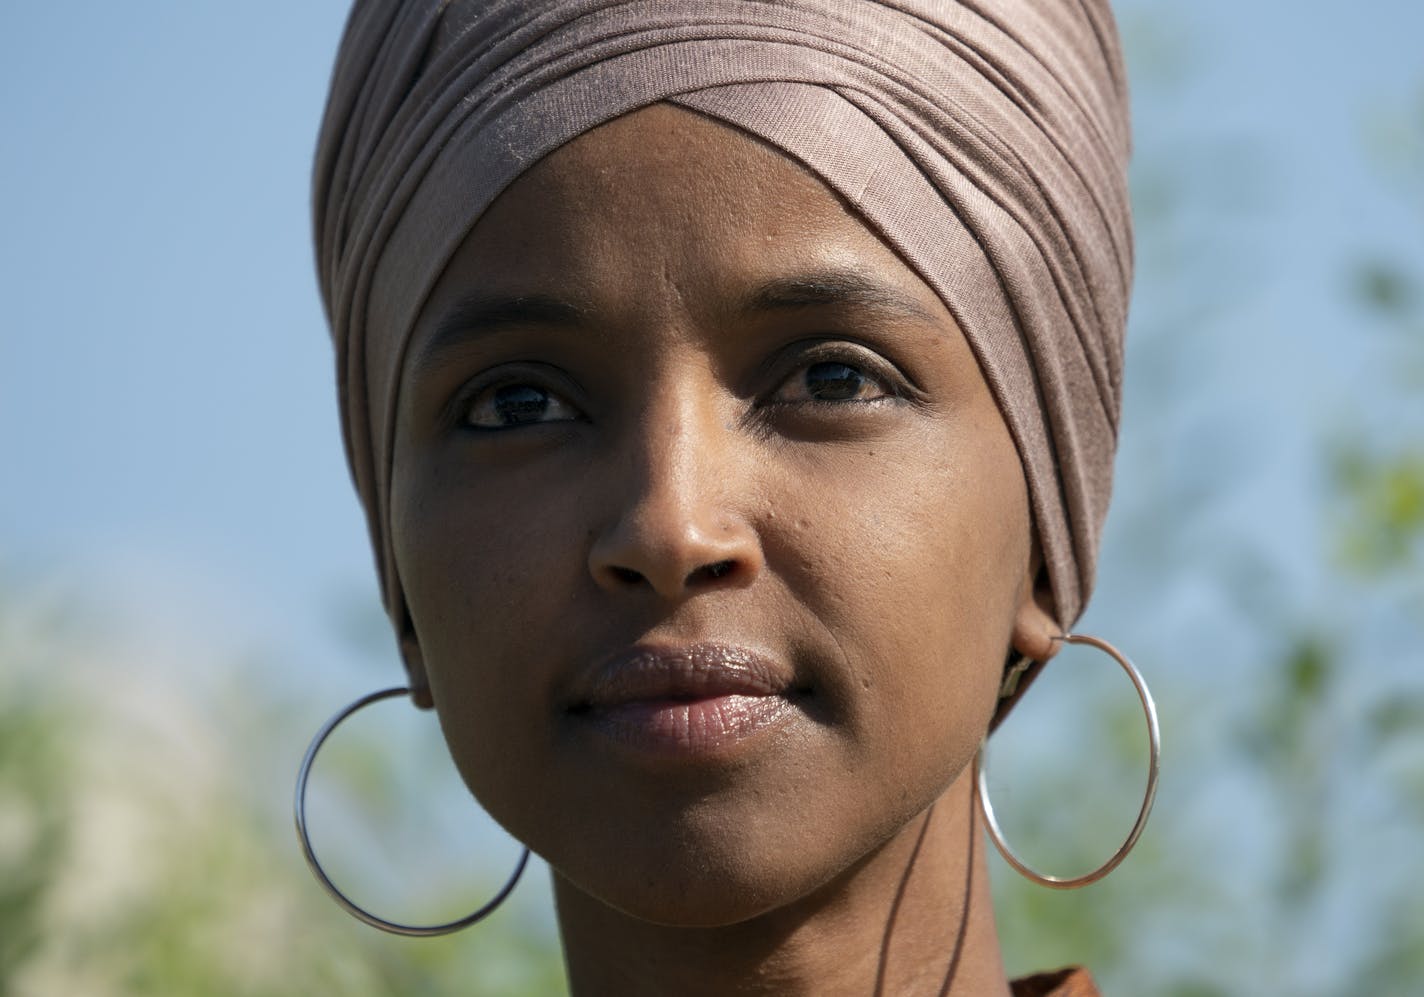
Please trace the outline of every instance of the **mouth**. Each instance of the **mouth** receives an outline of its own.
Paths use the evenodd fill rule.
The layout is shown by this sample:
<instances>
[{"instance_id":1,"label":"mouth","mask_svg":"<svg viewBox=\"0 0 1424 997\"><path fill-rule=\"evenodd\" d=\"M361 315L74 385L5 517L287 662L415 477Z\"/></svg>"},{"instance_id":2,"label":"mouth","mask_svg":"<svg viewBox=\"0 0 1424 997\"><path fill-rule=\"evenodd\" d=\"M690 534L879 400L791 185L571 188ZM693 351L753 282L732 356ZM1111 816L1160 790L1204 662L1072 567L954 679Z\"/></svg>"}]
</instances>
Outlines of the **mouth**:
<instances>
[{"instance_id":1,"label":"mouth","mask_svg":"<svg viewBox=\"0 0 1424 997\"><path fill-rule=\"evenodd\" d=\"M790 668L750 648L711 643L689 645L637 645L595 663L566 705L565 715L578 726L631 752L660 757L692 757L724 754L744 742L784 725L797 713L796 701L811 694L807 689L797 687Z\"/></svg>"}]
</instances>

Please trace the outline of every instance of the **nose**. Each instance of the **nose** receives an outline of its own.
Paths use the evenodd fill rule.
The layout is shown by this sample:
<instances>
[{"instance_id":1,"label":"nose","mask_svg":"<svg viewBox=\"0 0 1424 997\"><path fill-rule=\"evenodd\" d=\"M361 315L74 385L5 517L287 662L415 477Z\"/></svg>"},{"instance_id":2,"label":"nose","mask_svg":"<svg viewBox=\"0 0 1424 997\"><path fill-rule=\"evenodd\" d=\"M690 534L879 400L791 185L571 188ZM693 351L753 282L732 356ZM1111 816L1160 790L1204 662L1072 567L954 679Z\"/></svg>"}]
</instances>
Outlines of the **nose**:
<instances>
[{"instance_id":1,"label":"nose","mask_svg":"<svg viewBox=\"0 0 1424 997\"><path fill-rule=\"evenodd\" d=\"M748 586L763 568L763 554L755 525L746 518L750 485L741 469L750 465L734 431L724 426L705 392L689 392L686 397L647 404L618 448L618 459L610 464L610 493L615 497L602 529L597 532L589 552L589 569L598 585L611 592L650 590L666 600L683 599L706 590Z\"/></svg>"}]
</instances>

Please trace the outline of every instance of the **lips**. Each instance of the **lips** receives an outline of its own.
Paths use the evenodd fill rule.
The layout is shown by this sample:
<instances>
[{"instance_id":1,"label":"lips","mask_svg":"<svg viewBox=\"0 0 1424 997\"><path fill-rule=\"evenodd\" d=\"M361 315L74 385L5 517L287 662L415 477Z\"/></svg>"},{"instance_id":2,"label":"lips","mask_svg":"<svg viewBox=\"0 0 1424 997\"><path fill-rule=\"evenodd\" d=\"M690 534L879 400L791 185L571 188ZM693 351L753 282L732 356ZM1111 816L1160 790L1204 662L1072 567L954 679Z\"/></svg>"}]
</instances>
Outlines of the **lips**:
<instances>
[{"instance_id":1,"label":"lips","mask_svg":"<svg viewBox=\"0 0 1424 997\"><path fill-rule=\"evenodd\" d=\"M797 696L791 669L749 648L710 643L677 646L637 645L596 663L576 684L565 713L576 725L627 750L659 756L699 757L719 754L790 719L795 712L793 701Z\"/></svg>"}]
</instances>

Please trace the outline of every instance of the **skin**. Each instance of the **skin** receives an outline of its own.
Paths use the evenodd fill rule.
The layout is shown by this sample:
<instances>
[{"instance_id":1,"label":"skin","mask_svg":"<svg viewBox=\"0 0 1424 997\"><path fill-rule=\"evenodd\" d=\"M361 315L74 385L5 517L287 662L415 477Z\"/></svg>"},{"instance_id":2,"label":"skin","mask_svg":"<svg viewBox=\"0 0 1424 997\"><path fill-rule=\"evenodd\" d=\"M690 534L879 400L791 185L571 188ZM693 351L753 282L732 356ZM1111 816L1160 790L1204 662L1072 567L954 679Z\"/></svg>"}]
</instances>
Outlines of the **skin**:
<instances>
[{"instance_id":1,"label":"skin","mask_svg":"<svg viewBox=\"0 0 1424 997\"><path fill-rule=\"evenodd\" d=\"M526 172L486 213L442 276L415 327L402 377L390 529L411 618L401 645L416 690L432 698L455 762L474 795L499 822L552 865L571 985L575 994L1007 994L972 803L972 757L985 735L1009 648L1046 660L1058 629L1037 571L1025 482L1015 448L966 341L936 295L826 187L794 161L735 130L671 106L653 106L585 134ZM772 722L735 741L687 751L647 751L610 736L571 707L595 662L635 646L680 648L712 641L753 649L792 680Z\"/></svg>"}]
</instances>

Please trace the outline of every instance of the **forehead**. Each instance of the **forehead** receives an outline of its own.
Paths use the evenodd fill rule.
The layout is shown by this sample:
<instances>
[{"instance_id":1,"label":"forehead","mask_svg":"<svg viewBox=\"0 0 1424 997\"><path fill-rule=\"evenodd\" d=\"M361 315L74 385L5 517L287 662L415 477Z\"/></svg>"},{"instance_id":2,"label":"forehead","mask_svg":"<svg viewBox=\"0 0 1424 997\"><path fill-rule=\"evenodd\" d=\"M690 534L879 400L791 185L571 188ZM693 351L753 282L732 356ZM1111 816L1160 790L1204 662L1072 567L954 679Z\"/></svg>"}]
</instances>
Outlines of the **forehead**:
<instances>
[{"instance_id":1,"label":"forehead","mask_svg":"<svg viewBox=\"0 0 1424 997\"><path fill-rule=\"evenodd\" d=\"M536 198L557 198L560 203L584 214L598 214L611 209L649 218L658 215L683 218L717 206L728 208L748 201L765 207L788 195L805 207L820 201L837 216L850 217L832 193L811 173L787 155L740 130L700 114L667 104L655 104L615 119L570 141L533 166L496 201L485 220L511 209L511 203Z\"/></svg>"},{"instance_id":2,"label":"forehead","mask_svg":"<svg viewBox=\"0 0 1424 997\"><path fill-rule=\"evenodd\" d=\"M442 281L448 293L450 284L558 283L563 291L593 294L675 277L695 291L715 282L761 281L778 271L849 270L871 274L937 305L939 300L827 186L795 160L736 129L671 105L654 105L612 121L571 141L528 170L494 202L470 235Z\"/></svg>"}]
</instances>

